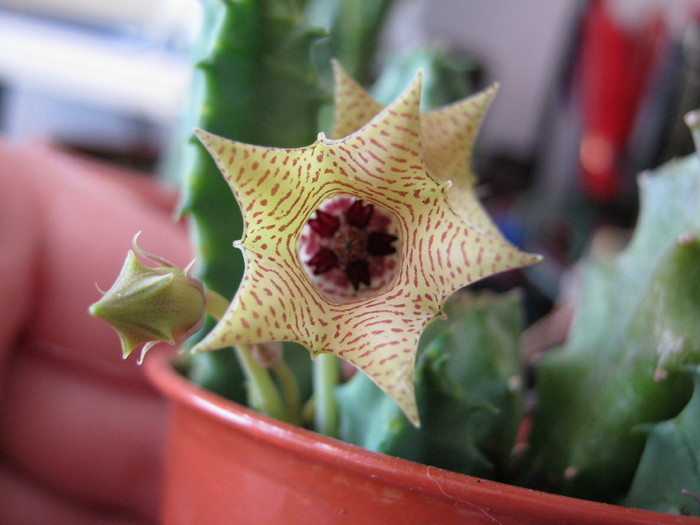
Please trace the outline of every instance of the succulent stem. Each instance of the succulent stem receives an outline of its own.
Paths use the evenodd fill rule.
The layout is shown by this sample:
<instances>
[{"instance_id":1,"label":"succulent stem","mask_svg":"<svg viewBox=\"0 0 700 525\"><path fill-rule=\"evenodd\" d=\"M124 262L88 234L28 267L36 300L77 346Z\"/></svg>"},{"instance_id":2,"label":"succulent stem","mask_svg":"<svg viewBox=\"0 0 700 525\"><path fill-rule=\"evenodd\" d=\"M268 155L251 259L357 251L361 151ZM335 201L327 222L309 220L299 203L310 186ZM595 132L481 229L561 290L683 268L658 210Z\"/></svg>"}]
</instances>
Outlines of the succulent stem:
<instances>
[{"instance_id":1,"label":"succulent stem","mask_svg":"<svg viewBox=\"0 0 700 525\"><path fill-rule=\"evenodd\" d=\"M337 400L335 396L335 388L339 382L339 361L334 355L328 354L320 354L315 359L313 363L313 382L315 397L314 426L316 431L328 436L335 437L338 435L338 413Z\"/></svg>"},{"instance_id":2,"label":"succulent stem","mask_svg":"<svg viewBox=\"0 0 700 525\"><path fill-rule=\"evenodd\" d=\"M268 369L260 364L253 356L249 345L241 344L235 347L236 353L244 373L247 381L249 402L250 407L270 417L283 421L292 422L278 389L269 373Z\"/></svg>"}]
</instances>

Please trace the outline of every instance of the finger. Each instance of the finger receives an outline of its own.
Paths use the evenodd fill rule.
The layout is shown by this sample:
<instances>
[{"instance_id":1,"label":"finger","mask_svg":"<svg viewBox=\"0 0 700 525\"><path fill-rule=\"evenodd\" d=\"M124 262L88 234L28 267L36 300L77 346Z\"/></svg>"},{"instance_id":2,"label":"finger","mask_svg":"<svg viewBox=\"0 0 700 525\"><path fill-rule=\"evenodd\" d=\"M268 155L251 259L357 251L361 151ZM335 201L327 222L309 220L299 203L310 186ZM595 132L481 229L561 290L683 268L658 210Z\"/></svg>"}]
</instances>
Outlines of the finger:
<instances>
[{"instance_id":1,"label":"finger","mask_svg":"<svg viewBox=\"0 0 700 525\"><path fill-rule=\"evenodd\" d=\"M154 522L150 520L144 520L132 514L125 514L112 509L87 508L79 503L65 498L52 490L36 484L8 466L0 464L0 522L7 524L42 525L50 523L54 525L146 525Z\"/></svg>"},{"instance_id":2,"label":"finger","mask_svg":"<svg viewBox=\"0 0 700 525\"><path fill-rule=\"evenodd\" d=\"M0 388L4 377L2 371L9 358L11 344L30 315L39 250L38 234L39 230L39 207L38 200L23 181L22 174L24 169L18 155L0 141L0 230L0 316Z\"/></svg>"},{"instance_id":3,"label":"finger","mask_svg":"<svg viewBox=\"0 0 700 525\"><path fill-rule=\"evenodd\" d=\"M156 520L165 412L162 399L145 387L127 387L119 381L108 380L79 368L71 369L62 362L55 362L29 352L20 352L12 362L6 400L0 409L0 448L3 460L35 485L53 493L61 500L86 508L111 509L115 512Z\"/></svg>"},{"instance_id":4,"label":"finger","mask_svg":"<svg viewBox=\"0 0 700 525\"><path fill-rule=\"evenodd\" d=\"M155 206L132 188L122 185L118 179L97 176L88 166L83 169L47 152L40 152L34 156L32 169L27 171L25 180L30 180L40 199L42 226L40 241L42 267L37 270L41 278L40 294L33 310L31 324L26 327L25 337L62 358L72 361L77 359L104 370L104 363L118 363L121 355L118 339L110 327L102 321L86 315L89 305L100 298L95 284L106 290L118 274L134 235L142 230L140 241L143 248L184 267L191 259L192 253L184 225L175 223L170 212ZM115 373L129 373L134 367L126 367Z\"/></svg>"},{"instance_id":5,"label":"finger","mask_svg":"<svg viewBox=\"0 0 700 525\"><path fill-rule=\"evenodd\" d=\"M154 178L153 174L134 170L96 160L89 157L66 152L41 143L37 148L43 154L47 154L53 158L55 162L62 162L68 170L78 170L105 178L111 178L121 185L129 188L154 207L159 208L166 214L173 214L176 210L180 198L175 188L165 185L160 181Z\"/></svg>"}]
</instances>

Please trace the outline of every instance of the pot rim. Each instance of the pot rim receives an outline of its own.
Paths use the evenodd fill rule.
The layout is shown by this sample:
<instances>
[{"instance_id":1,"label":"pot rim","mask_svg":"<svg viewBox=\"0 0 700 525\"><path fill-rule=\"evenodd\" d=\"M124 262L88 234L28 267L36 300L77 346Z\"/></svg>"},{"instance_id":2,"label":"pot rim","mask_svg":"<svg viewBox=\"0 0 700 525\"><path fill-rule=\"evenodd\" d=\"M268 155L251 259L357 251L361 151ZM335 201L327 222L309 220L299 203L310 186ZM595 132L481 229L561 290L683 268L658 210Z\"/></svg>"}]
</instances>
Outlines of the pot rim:
<instances>
[{"instance_id":1,"label":"pot rim","mask_svg":"<svg viewBox=\"0 0 700 525\"><path fill-rule=\"evenodd\" d=\"M489 509L504 508L504 498L512 515L522 515L526 520L539 519L543 522L555 522L625 524L679 524L700 523L700 519L696 518L636 509L553 494L470 476L365 449L291 424L275 420L196 385L175 370L172 353L154 353L144 362L147 377L154 386L171 401L201 413L221 424L252 436L269 444L335 467L342 463L342 468L441 498L475 507L490 518Z\"/></svg>"}]
</instances>

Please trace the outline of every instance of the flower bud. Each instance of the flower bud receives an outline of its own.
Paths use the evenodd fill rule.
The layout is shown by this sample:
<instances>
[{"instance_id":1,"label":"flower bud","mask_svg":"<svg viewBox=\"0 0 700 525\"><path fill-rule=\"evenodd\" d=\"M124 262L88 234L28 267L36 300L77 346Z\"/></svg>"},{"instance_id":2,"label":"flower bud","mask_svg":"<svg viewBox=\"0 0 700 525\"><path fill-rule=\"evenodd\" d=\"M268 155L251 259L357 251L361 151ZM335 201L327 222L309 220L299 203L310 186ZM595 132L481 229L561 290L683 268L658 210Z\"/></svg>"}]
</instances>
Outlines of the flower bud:
<instances>
[{"instance_id":1,"label":"flower bud","mask_svg":"<svg viewBox=\"0 0 700 525\"><path fill-rule=\"evenodd\" d=\"M205 300L202 283L188 275L189 266L183 270L160 258L144 252L137 247L135 236L132 250L128 252L125 262L119 275L113 286L95 303L89 309L91 314L109 323L117 332L120 338L124 359L138 346L144 344L139 360L139 364L149 348L159 342L177 344L196 332L201 326L205 310ZM156 263L157 267L149 267L142 264L136 256L135 251L144 257Z\"/></svg>"}]
</instances>

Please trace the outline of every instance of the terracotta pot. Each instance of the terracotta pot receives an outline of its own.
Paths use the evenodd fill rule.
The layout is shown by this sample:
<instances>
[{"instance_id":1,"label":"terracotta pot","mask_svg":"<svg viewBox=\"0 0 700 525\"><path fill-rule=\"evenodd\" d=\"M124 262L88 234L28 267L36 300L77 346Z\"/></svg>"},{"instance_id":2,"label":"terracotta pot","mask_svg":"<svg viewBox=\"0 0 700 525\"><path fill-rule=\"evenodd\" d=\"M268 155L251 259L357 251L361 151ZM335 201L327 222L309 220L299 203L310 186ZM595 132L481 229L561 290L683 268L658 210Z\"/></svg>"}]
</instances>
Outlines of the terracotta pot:
<instances>
[{"instance_id":1,"label":"terracotta pot","mask_svg":"<svg viewBox=\"0 0 700 525\"><path fill-rule=\"evenodd\" d=\"M152 381L171 401L171 416L161 523L170 524L354 524L539 524L677 524L700 523L700 519L648 512L552 495L459 474L376 453L273 420L195 386L173 370L165 355L146 360L148 373Z\"/></svg>"}]
</instances>

